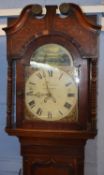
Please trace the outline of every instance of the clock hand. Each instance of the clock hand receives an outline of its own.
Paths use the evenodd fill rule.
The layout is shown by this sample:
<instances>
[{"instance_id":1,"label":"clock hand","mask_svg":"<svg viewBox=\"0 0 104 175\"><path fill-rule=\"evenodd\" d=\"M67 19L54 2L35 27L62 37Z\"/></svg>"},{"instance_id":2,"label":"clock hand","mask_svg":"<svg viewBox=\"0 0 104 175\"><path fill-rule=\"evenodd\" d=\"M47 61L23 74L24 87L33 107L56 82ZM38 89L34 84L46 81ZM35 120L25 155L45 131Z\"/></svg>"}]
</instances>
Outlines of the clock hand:
<instances>
[{"instance_id":1,"label":"clock hand","mask_svg":"<svg viewBox=\"0 0 104 175\"><path fill-rule=\"evenodd\" d=\"M45 104L48 100L49 98L50 100L50 96L48 96L44 98L44 99Z\"/></svg>"},{"instance_id":2,"label":"clock hand","mask_svg":"<svg viewBox=\"0 0 104 175\"><path fill-rule=\"evenodd\" d=\"M47 81L45 76L44 77L43 75L45 82L46 88L48 92L48 98L46 97L44 101L47 102L47 99L52 98L54 103L56 103L56 100L53 96L48 85ZM43 69L43 74L45 75L45 73Z\"/></svg>"},{"instance_id":3,"label":"clock hand","mask_svg":"<svg viewBox=\"0 0 104 175\"><path fill-rule=\"evenodd\" d=\"M53 96L47 83L47 87L48 95L51 99L52 97L53 102L56 103L56 100Z\"/></svg>"},{"instance_id":4,"label":"clock hand","mask_svg":"<svg viewBox=\"0 0 104 175\"><path fill-rule=\"evenodd\" d=\"M48 92L49 95L49 97L51 93L47 83L47 80L46 79L44 70L43 69L43 73L44 77L43 75L45 82L46 88Z\"/></svg>"},{"instance_id":5,"label":"clock hand","mask_svg":"<svg viewBox=\"0 0 104 175\"><path fill-rule=\"evenodd\" d=\"M49 94L47 95L49 96L45 97L44 102L46 103L48 100L49 99L51 98L52 99L54 103L56 103L56 99L51 95L53 94Z\"/></svg>"},{"instance_id":6,"label":"clock hand","mask_svg":"<svg viewBox=\"0 0 104 175\"><path fill-rule=\"evenodd\" d=\"M56 99L54 98L52 94L51 93L51 97L54 103L56 103Z\"/></svg>"}]
</instances>

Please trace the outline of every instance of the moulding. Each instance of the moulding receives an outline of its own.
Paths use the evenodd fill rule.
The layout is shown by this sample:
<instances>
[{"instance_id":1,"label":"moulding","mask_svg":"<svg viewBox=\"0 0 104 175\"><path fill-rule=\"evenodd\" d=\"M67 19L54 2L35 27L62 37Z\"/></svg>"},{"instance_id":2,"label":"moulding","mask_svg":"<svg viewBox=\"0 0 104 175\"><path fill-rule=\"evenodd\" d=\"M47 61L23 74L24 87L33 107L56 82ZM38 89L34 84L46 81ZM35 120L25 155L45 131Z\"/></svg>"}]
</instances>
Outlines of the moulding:
<instances>
[{"instance_id":1,"label":"moulding","mask_svg":"<svg viewBox=\"0 0 104 175\"><path fill-rule=\"evenodd\" d=\"M94 5L91 5L87 6L80 6L82 10L84 13L89 13L87 14L91 13L90 14L100 13L104 13L104 5L96 5L92 6ZM21 8L18 8L14 9L0 9L0 17L4 17L17 16L20 14L22 9ZM1 25L0 23L0 36L4 36L5 34L5 32L1 29L8 26L7 25L6 23L2 23ZM101 31L104 31L104 17L101 17L101 23L100 23L102 27ZM43 14L47 13L46 12L46 10L43 6ZM60 13L58 8L57 11L58 15Z\"/></svg>"}]
</instances>

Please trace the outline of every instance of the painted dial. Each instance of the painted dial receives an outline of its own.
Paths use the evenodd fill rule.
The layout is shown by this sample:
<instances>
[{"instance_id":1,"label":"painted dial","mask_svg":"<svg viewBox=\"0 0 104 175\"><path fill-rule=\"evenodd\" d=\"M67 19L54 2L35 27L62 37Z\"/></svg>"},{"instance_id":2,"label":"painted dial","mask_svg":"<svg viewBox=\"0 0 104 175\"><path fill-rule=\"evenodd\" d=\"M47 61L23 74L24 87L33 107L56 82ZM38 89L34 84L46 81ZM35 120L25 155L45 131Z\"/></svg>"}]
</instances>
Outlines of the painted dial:
<instances>
[{"instance_id":1,"label":"painted dial","mask_svg":"<svg viewBox=\"0 0 104 175\"><path fill-rule=\"evenodd\" d=\"M47 69L43 69L35 71L27 80L25 86L25 101L26 107L28 110L32 115L32 116L34 120L36 116L37 117L42 120L49 121L56 121L61 119L67 116L70 116L70 114L72 110L76 104L77 100L77 88L75 83L72 77L62 70L56 68L50 69L52 68L45 68Z\"/></svg>"}]
</instances>

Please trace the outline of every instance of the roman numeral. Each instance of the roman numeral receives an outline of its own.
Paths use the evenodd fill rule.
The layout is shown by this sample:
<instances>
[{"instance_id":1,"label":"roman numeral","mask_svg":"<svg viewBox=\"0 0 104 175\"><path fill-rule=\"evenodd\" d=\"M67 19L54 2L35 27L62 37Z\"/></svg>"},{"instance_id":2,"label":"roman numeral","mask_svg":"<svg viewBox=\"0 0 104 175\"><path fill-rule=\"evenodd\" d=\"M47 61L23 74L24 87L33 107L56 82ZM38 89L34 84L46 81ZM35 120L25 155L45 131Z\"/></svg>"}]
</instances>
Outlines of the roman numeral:
<instances>
[{"instance_id":1,"label":"roman numeral","mask_svg":"<svg viewBox=\"0 0 104 175\"><path fill-rule=\"evenodd\" d=\"M36 113L37 114L40 116L42 113L42 109L40 108L39 107Z\"/></svg>"},{"instance_id":2,"label":"roman numeral","mask_svg":"<svg viewBox=\"0 0 104 175\"><path fill-rule=\"evenodd\" d=\"M36 83L30 82L28 83L31 85L36 85Z\"/></svg>"},{"instance_id":3,"label":"roman numeral","mask_svg":"<svg viewBox=\"0 0 104 175\"><path fill-rule=\"evenodd\" d=\"M69 82L64 85L67 87L73 83Z\"/></svg>"},{"instance_id":4,"label":"roman numeral","mask_svg":"<svg viewBox=\"0 0 104 175\"><path fill-rule=\"evenodd\" d=\"M59 76L59 80L62 78L63 74L63 73Z\"/></svg>"},{"instance_id":5,"label":"roman numeral","mask_svg":"<svg viewBox=\"0 0 104 175\"><path fill-rule=\"evenodd\" d=\"M62 115L64 114L60 111L58 112Z\"/></svg>"},{"instance_id":6,"label":"roman numeral","mask_svg":"<svg viewBox=\"0 0 104 175\"><path fill-rule=\"evenodd\" d=\"M33 95L33 91L30 91L25 94L28 96L32 96Z\"/></svg>"},{"instance_id":7,"label":"roman numeral","mask_svg":"<svg viewBox=\"0 0 104 175\"><path fill-rule=\"evenodd\" d=\"M68 93L67 96L70 97L74 97L76 95L73 93Z\"/></svg>"},{"instance_id":8,"label":"roman numeral","mask_svg":"<svg viewBox=\"0 0 104 175\"><path fill-rule=\"evenodd\" d=\"M35 101L33 100L29 102L29 105L32 109L35 105Z\"/></svg>"},{"instance_id":9,"label":"roman numeral","mask_svg":"<svg viewBox=\"0 0 104 175\"><path fill-rule=\"evenodd\" d=\"M64 104L64 106L65 108L70 109L72 105L67 102Z\"/></svg>"},{"instance_id":10,"label":"roman numeral","mask_svg":"<svg viewBox=\"0 0 104 175\"><path fill-rule=\"evenodd\" d=\"M38 78L42 79L42 75L39 73L36 74Z\"/></svg>"}]
</instances>

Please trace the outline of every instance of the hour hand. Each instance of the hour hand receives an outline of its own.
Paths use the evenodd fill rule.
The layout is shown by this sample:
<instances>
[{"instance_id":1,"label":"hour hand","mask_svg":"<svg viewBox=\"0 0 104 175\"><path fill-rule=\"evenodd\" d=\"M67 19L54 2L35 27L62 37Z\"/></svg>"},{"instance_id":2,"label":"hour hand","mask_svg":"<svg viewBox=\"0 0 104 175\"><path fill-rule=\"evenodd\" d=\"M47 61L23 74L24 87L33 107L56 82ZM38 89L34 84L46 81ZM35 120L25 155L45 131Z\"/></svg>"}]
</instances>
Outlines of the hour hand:
<instances>
[{"instance_id":1,"label":"hour hand","mask_svg":"<svg viewBox=\"0 0 104 175\"><path fill-rule=\"evenodd\" d=\"M53 102L56 103L56 99L49 93L47 97L45 97L44 101L45 103L49 100L47 99L52 99Z\"/></svg>"}]
</instances>

